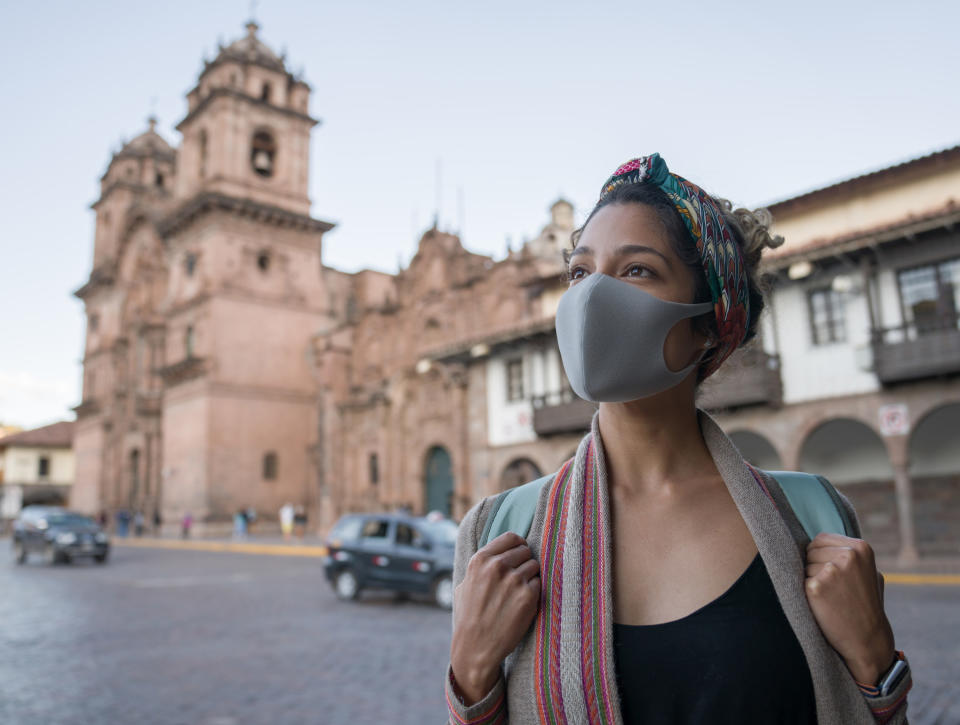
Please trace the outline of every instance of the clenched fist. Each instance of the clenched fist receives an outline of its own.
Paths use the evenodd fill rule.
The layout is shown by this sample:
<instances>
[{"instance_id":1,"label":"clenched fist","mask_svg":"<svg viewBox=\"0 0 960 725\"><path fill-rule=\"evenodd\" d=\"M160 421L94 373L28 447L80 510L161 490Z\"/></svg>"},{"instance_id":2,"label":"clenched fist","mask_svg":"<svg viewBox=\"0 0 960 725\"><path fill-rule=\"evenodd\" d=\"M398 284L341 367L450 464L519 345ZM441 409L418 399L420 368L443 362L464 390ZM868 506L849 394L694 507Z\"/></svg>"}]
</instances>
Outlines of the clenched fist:
<instances>
[{"instance_id":1,"label":"clenched fist","mask_svg":"<svg viewBox=\"0 0 960 725\"><path fill-rule=\"evenodd\" d=\"M821 533L808 545L805 588L808 601L814 616L828 642L842 657L851 673L858 682L873 686L895 659L894 636L883 607L883 577L877 572L873 550L865 541L836 534Z\"/></svg>"},{"instance_id":2,"label":"clenched fist","mask_svg":"<svg viewBox=\"0 0 960 725\"><path fill-rule=\"evenodd\" d=\"M500 664L519 643L537 612L540 593L539 563L523 538L511 531L499 536L477 551L469 561L463 581L456 588L454 594L454 625L451 648L451 666L455 680L467 705L479 701L493 688L499 676Z\"/></svg>"}]
</instances>

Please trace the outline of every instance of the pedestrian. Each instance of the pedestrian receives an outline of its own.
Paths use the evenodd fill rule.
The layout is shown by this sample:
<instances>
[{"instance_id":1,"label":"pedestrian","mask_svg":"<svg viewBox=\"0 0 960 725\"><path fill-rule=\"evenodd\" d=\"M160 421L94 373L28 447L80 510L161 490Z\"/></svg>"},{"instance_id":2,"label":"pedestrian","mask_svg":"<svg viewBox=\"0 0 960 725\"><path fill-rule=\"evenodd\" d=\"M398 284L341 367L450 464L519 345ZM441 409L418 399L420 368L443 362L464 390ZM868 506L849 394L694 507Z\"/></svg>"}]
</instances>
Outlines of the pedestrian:
<instances>
[{"instance_id":1,"label":"pedestrian","mask_svg":"<svg viewBox=\"0 0 960 725\"><path fill-rule=\"evenodd\" d=\"M247 528L247 516L245 511L241 509L234 514L234 530L233 534L235 539L242 539L246 538Z\"/></svg>"},{"instance_id":2,"label":"pedestrian","mask_svg":"<svg viewBox=\"0 0 960 725\"><path fill-rule=\"evenodd\" d=\"M451 722L509 721L513 725L547 722L596 723L778 723L786 725L868 725L875 721L903 725L911 676L883 609L882 582L848 500L826 496L831 512L848 522L843 534L821 533L811 542L775 477L750 467L712 417L695 406L697 388L735 349L755 337L764 300L757 282L761 252L782 242L768 234L769 213L735 209L673 173L656 154L627 162L612 175L566 256L569 286L557 306L556 332L564 370L575 393L600 406L574 457L551 476L528 484L532 497L485 498L461 521L455 553L451 662L444 681ZM484 543L493 504L498 504L493 526L523 506L533 520L522 534L507 530Z\"/></svg>"},{"instance_id":3,"label":"pedestrian","mask_svg":"<svg viewBox=\"0 0 960 725\"><path fill-rule=\"evenodd\" d=\"M105 509L101 509L98 515L97 520L99 525L102 529L106 529L109 520L107 512Z\"/></svg>"},{"instance_id":4,"label":"pedestrian","mask_svg":"<svg viewBox=\"0 0 960 725\"><path fill-rule=\"evenodd\" d=\"M144 525L145 521L144 517L143 512L138 510L135 514L134 519L135 537L142 537L144 532Z\"/></svg>"},{"instance_id":5,"label":"pedestrian","mask_svg":"<svg viewBox=\"0 0 960 725\"><path fill-rule=\"evenodd\" d=\"M189 539L193 520L192 514L188 511L183 515L181 523L181 533L182 539Z\"/></svg>"},{"instance_id":6,"label":"pedestrian","mask_svg":"<svg viewBox=\"0 0 960 725\"><path fill-rule=\"evenodd\" d=\"M255 509L251 506L245 509L246 520L247 524L247 534L249 535L253 533L252 528L257 518L257 514Z\"/></svg>"},{"instance_id":7,"label":"pedestrian","mask_svg":"<svg viewBox=\"0 0 960 725\"><path fill-rule=\"evenodd\" d=\"M153 518L153 530L154 536L159 536L161 531L162 523L162 519L159 507L154 509Z\"/></svg>"},{"instance_id":8,"label":"pedestrian","mask_svg":"<svg viewBox=\"0 0 960 725\"><path fill-rule=\"evenodd\" d=\"M294 508L292 504L288 502L283 505L279 512L279 517L282 533L284 540L289 540L291 537L294 521Z\"/></svg>"},{"instance_id":9,"label":"pedestrian","mask_svg":"<svg viewBox=\"0 0 960 725\"><path fill-rule=\"evenodd\" d=\"M295 509L294 518L294 524L296 536L302 540L305 536L307 521L307 517L305 509L302 505L298 505Z\"/></svg>"},{"instance_id":10,"label":"pedestrian","mask_svg":"<svg viewBox=\"0 0 960 725\"><path fill-rule=\"evenodd\" d=\"M120 509L115 513L116 529L116 533L118 537L124 538L128 536L130 517L129 512L125 509Z\"/></svg>"}]
</instances>

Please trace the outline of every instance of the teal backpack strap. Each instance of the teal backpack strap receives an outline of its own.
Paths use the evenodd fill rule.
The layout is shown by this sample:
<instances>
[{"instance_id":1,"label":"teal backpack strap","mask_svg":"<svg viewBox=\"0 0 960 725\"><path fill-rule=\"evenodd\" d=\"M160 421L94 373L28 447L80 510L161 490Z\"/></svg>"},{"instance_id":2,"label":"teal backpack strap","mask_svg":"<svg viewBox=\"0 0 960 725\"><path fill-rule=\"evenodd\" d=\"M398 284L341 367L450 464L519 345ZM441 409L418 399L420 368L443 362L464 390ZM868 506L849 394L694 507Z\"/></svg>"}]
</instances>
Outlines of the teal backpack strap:
<instances>
[{"instance_id":1,"label":"teal backpack strap","mask_svg":"<svg viewBox=\"0 0 960 725\"><path fill-rule=\"evenodd\" d=\"M503 492L497 496L493 503L478 544L478 548L482 547L498 536L508 531L516 533L526 539L532 523L540 493L544 485L549 485L556 474L551 474Z\"/></svg>"},{"instance_id":2,"label":"teal backpack strap","mask_svg":"<svg viewBox=\"0 0 960 725\"><path fill-rule=\"evenodd\" d=\"M778 482L794 513L811 540L819 533L834 533L850 535L854 527L836 489L824 477L806 473L781 471L763 471Z\"/></svg>"}]
</instances>

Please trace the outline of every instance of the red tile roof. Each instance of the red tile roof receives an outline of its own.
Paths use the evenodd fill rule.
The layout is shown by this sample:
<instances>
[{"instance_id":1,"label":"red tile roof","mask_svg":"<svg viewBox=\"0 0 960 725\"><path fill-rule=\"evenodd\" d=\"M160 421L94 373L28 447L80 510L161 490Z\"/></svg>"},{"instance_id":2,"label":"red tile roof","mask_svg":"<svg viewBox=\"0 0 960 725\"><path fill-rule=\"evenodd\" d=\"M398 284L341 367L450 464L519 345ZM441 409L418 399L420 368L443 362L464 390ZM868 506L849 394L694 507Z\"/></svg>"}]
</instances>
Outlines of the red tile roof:
<instances>
[{"instance_id":1,"label":"red tile roof","mask_svg":"<svg viewBox=\"0 0 960 725\"><path fill-rule=\"evenodd\" d=\"M928 173L939 167L955 165L960 161L960 145L958 145L881 169L854 177L777 202L765 206L774 216L797 212L808 206L815 206L831 196L844 195L854 195L865 188L892 181L897 177L924 172Z\"/></svg>"},{"instance_id":2,"label":"red tile roof","mask_svg":"<svg viewBox=\"0 0 960 725\"><path fill-rule=\"evenodd\" d=\"M71 421L63 421L35 429L0 437L0 450L11 446L28 447L72 447L73 434L75 422Z\"/></svg>"}]
</instances>

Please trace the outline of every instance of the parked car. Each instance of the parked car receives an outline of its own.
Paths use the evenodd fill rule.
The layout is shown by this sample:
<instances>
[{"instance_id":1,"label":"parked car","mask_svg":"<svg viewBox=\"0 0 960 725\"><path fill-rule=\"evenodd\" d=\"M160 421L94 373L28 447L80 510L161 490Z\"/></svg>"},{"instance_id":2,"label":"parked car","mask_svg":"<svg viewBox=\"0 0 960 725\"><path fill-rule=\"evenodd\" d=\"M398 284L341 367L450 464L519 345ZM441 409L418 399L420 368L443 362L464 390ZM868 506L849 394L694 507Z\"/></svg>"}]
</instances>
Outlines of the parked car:
<instances>
[{"instance_id":1,"label":"parked car","mask_svg":"<svg viewBox=\"0 0 960 725\"><path fill-rule=\"evenodd\" d=\"M98 524L90 517L58 507L44 506L26 506L14 523L12 541L15 561L19 564L24 564L31 553L42 553L47 562L52 564L72 561L77 558L88 557L101 564L107 562L110 546L109 539Z\"/></svg>"},{"instance_id":2,"label":"parked car","mask_svg":"<svg viewBox=\"0 0 960 725\"><path fill-rule=\"evenodd\" d=\"M429 593L438 606L451 609L453 600L452 570L458 525L451 520L432 516L427 518L403 514L351 514L340 518L326 541L328 551L323 561L325 573L337 596L343 600L355 600L365 588L408 592Z\"/></svg>"}]
</instances>

